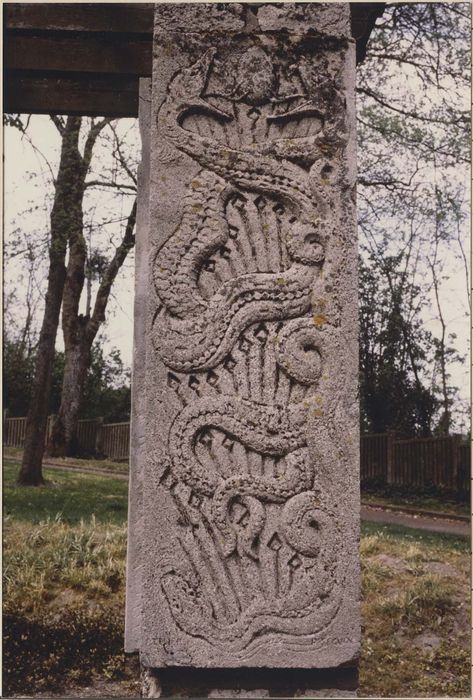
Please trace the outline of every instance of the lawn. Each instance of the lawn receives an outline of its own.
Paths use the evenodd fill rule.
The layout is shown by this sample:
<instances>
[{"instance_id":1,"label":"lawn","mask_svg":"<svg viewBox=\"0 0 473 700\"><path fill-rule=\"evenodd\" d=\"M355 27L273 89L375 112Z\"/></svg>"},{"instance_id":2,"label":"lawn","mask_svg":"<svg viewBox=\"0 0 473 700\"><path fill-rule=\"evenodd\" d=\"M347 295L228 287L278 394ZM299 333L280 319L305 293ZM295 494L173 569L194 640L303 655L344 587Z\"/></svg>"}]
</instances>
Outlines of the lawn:
<instances>
[{"instance_id":1,"label":"lawn","mask_svg":"<svg viewBox=\"0 0 473 700\"><path fill-rule=\"evenodd\" d=\"M4 465L4 610L3 682L5 694L31 694L64 687L64 692L77 685L90 683L95 675L103 680L120 681L122 694L139 695L139 669L125 657L122 650L126 544L127 482L109 477L45 469L48 485L40 488L17 488L14 481L19 465Z\"/></svg>"},{"instance_id":2,"label":"lawn","mask_svg":"<svg viewBox=\"0 0 473 700\"><path fill-rule=\"evenodd\" d=\"M19 488L15 486L15 479L20 465L6 463L3 470L4 482L4 521L7 525L10 518L32 524L36 524L48 518L60 518L63 523L70 525L78 524L81 520L88 522L93 515L97 523L124 524L127 516L127 501L128 481L103 476L46 469L44 473L50 485L39 488Z\"/></svg>"},{"instance_id":3,"label":"lawn","mask_svg":"<svg viewBox=\"0 0 473 700\"><path fill-rule=\"evenodd\" d=\"M39 489L15 487L14 480L18 465L4 466L4 691L7 695L61 692L61 696L81 695L80 685L103 683L96 696L104 696L103 682L118 687L121 697L139 696L137 659L127 660L122 652L126 541L127 483L114 478L46 470L49 485ZM433 697L437 696L462 697L469 696L469 544L466 539L402 528L363 523L361 547L363 583L363 644L360 665L360 697Z\"/></svg>"},{"instance_id":4,"label":"lawn","mask_svg":"<svg viewBox=\"0 0 473 700\"><path fill-rule=\"evenodd\" d=\"M128 471L128 461L123 461L117 462L107 459L83 459L75 457L63 457L59 458L47 457L44 460L57 466L78 467L92 470L96 469L126 474ZM18 461L22 461L23 449L19 448L3 446L3 453L4 457Z\"/></svg>"},{"instance_id":5,"label":"lawn","mask_svg":"<svg viewBox=\"0 0 473 700\"><path fill-rule=\"evenodd\" d=\"M470 697L470 545L466 538L393 526L384 526L372 523L363 523L361 544L363 641L360 663L360 697Z\"/></svg>"},{"instance_id":6,"label":"lawn","mask_svg":"<svg viewBox=\"0 0 473 700\"><path fill-rule=\"evenodd\" d=\"M430 496L425 494L407 495L392 493L387 494L379 493L370 493L362 491L362 499L364 503L382 504L387 506L394 505L417 509L469 516L471 511L470 502L455 500L446 496Z\"/></svg>"}]
</instances>

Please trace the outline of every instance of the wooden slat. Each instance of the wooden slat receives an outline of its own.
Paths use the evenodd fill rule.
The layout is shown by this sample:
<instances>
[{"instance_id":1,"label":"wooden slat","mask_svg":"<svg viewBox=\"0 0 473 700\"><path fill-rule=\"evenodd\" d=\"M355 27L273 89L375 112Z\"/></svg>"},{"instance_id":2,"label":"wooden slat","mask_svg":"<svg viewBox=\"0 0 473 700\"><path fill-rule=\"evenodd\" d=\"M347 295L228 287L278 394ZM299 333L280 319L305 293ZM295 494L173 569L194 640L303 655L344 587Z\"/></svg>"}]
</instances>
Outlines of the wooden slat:
<instances>
[{"instance_id":1,"label":"wooden slat","mask_svg":"<svg viewBox=\"0 0 473 700\"><path fill-rule=\"evenodd\" d=\"M7 75L4 82L4 112L47 114L123 117L138 117L138 79L103 78L75 79L51 77L14 77Z\"/></svg>"},{"instance_id":2,"label":"wooden slat","mask_svg":"<svg viewBox=\"0 0 473 700\"><path fill-rule=\"evenodd\" d=\"M138 96L138 82L133 83L134 95L121 95L121 86L98 84L103 75L146 77L151 75L154 4L148 3L75 3L4 3L4 80L7 84L4 96L4 112L122 117L137 116ZM384 8L384 3L351 3L353 33L357 44L357 60L362 60L366 50L366 44L375 21ZM64 72L64 75L47 75L48 71ZM35 75L28 74L24 71L34 71ZM54 82L61 78L63 83Z\"/></svg>"},{"instance_id":3,"label":"wooden slat","mask_svg":"<svg viewBox=\"0 0 473 700\"><path fill-rule=\"evenodd\" d=\"M23 71L81 73L132 75L137 77L150 76L152 67L152 42L148 40L117 39L114 35L84 36L51 35L46 37L42 36L10 34L6 36L4 50L4 67L7 71L12 70Z\"/></svg>"},{"instance_id":4,"label":"wooden slat","mask_svg":"<svg viewBox=\"0 0 473 700\"><path fill-rule=\"evenodd\" d=\"M102 447L104 455L111 459L120 460L128 459L129 455L130 433L130 425L127 421L126 423L106 424L102 425Z\"/></svg>"},{"instance_id":5,"label":"wooden slat","mask_svg":"<svg viewBox=\"0 0 473 700\"><path fill-rule=\"evenodd\" d=\"M4 23L9 29L105 32L145 33L152 34L153 28L153 15L154 5L150 3L115 3L111 4L101 3L10 3L4 5Z\"/></svg>"},{"instance_id":6,"label":"wooden slat","mask_svg":"<svg viewBox=\"0 0 473 700\"><path fill-rule=\"evenodd\" d=\"M360 442L360 456L361 478L363 480L376 478L386 480L387 474L387 450L388 438L387 434L380 434L376 435L362 435Z\"/></svg>"},{"instance_id":7,"label":"wooden slat","mask_svg":"<svg viewBox=\"0 0 473 700\"><path fill-rule=\"evenodd\" d=\"M26 417L16 417L14 418L8 418L5 423L5 430L3 436L3 444L12 447L23 447L26 428Z\"/></svg>"}]
</instances>

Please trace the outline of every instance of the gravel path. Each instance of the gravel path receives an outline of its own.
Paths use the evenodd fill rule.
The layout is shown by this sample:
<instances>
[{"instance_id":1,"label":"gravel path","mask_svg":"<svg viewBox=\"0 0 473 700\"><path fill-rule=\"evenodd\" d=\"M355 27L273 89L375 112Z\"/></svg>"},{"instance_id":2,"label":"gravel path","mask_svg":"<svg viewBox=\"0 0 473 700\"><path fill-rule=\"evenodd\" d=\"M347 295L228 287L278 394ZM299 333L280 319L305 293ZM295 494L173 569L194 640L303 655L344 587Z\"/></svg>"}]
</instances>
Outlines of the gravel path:
<instances>
[{"instance_id":1,"label":"gravel path","mask_svg":"<svg viewBox=\"0 0 473 700\"><path fill-rule=\"evenodd\" d=\"M447 519L444 515L438 518L392 511L379 507L363 505L361 508L361 516L362 520L384 524L399 525L429 531L470 537L471 533L471 527L469 522L465 522Z\"/></svg>"}]
</instances>

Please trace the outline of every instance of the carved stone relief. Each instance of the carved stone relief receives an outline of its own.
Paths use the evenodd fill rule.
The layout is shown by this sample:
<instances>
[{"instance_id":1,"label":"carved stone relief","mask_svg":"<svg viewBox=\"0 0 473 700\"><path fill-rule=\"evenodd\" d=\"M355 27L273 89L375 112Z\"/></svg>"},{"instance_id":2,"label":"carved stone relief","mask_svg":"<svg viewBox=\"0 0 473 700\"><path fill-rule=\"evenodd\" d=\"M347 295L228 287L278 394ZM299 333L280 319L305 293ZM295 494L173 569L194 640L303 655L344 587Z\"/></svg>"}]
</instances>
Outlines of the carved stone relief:
<instances>
[{"instance_id":1,"label":"carved stone relief","mask_svg":"<svg viewBox=\"0 0 473 700\"><path fill-rule=\"evenodd\" d=\"M317 665L317 650L325 646L328 632L341 612L347 587L346 533L330 481L335 471L342 472L348 457L339 441L339 406L353 373L337 360L345 343L344 300L337 290L342 267L337 240L345 224L347 179L344 161L348 137L344 89L344 51L312 51L286 56L272 46L245 41L240 48L212 46L174 73L155 116L161 168L174 167L190 172L182 197L173 204L180 212L179 223L152 253L151 270L156 294L151 326L154 359L162 386L160 444L150 451L149 467L161 510L161 522L169 522L159 544L149 546L153 569L145 584L147 597L156 599L161 629L155 629L156 617L148 623L148 638L164 650L162 663L192 665L204 646L208 665L285 664L288 650L295 656L289 665ZM356 654L357 630L339 639L346 660Z\"/></svg>"}]
</instances>

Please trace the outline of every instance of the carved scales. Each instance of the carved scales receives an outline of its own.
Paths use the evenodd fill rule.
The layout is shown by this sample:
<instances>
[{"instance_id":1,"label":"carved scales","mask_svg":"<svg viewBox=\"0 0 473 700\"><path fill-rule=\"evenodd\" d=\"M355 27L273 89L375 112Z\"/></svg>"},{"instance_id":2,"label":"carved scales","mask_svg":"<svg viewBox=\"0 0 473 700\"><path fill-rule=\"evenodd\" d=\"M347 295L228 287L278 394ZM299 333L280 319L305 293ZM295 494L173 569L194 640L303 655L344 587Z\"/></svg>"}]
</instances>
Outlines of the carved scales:
<instances>
[{"instance_id":1,"label":"carved scales","mask_svg":"<svg viewBox=\"0 0 473 700\"><path fill-rule=\"evenodd\" d=\"M331 666L354 658L358 643L358 623L353 601L357 597L356 527L356 431L353 296L354 229L347 152L350 135L345 114L347 43L322 50L315 45L283 52L273 37L219 37L195 40L176 58L170 44L162 46L161 88L155 102L155 166L151 176L151 237L155 239L149 267L154 286L149 327L151 343L147 361L148 423L145 504L146 533L142 654L147 665L246 666Z\"/></svg>"}]
</instances>

